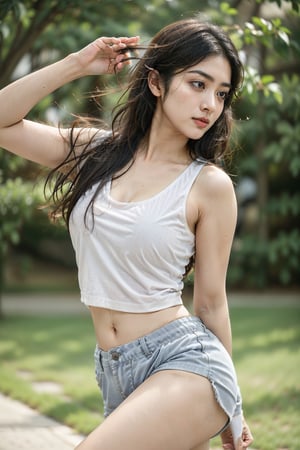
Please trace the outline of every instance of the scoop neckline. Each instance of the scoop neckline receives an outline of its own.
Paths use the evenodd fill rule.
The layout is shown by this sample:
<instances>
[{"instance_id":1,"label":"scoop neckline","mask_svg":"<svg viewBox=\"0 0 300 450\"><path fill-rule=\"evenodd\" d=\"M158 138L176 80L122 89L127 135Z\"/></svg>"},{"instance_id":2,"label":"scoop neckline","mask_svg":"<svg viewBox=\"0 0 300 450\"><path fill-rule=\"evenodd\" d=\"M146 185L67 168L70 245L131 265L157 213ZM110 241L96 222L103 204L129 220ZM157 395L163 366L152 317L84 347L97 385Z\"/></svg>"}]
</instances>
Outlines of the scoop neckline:
<instances>
[{"instance_id":1,"label":"scoop neckline","mask_svg":"<svg viewBox=\"0 0 300 450\"><path fill-rule=\"evenodd\" d=\"M199 162L197 160L193 160L178 176L165 187L160 191L153 195L143 200L131 201L120 201L115 199L111 196L112 178L112 176L109 180L107 184L106 193L108 201L109 199L110 204L113 204L119 207L128 207L136 205L140 205L147 202L151 201L155 199L166 192L167 191L182 178L195 162Z\"/></svg>"}]
</instances>

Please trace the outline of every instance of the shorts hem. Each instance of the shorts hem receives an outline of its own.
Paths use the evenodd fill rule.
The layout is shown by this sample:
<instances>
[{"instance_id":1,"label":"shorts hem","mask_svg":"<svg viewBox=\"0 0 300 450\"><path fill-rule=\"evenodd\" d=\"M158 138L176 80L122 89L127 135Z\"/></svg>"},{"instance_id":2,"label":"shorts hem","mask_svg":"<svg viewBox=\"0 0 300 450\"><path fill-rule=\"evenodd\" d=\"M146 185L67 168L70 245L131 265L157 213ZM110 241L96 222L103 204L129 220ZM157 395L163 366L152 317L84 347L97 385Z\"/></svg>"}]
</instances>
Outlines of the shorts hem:
<instances>
[{"instance_id":1,"label":"shorts hem","mask_svg":"<svg viewBox=\"0 0 300 450\"><path fill-rule=\"evenodd\" d=\"M183 369L181 365L175 364L170 364L170 363L164 367L163 365L154 370L151 375L158 372L166 370L177 370L190 373L201 376L207 379L210 383L212 387L216 401L228 417L228 422L225 426L218 434L228 427L231 421L233 416L233 413L229 411L228 410L225 406L221 400L221 396L220 396L217 388L213 379L210 378L208 373L204 371L195 370L194 368L188 366L187 364Z\"/></svg>"}]
</instances>

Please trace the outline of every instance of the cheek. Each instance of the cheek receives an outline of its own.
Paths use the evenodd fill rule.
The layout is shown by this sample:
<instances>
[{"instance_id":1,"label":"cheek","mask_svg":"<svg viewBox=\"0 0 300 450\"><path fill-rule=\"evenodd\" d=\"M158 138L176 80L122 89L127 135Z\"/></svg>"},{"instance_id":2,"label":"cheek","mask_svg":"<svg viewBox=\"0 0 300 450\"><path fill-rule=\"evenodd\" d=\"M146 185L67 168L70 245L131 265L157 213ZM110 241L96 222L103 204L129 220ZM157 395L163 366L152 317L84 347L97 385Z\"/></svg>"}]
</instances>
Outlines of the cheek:
<instances>
[{"instance_id":1,"label":"cheek","mask_svg":"<svg viewBox=\"0 0 300 450\"><path fill-rule=\"evenodd\" d=\"M185 111L191 110L197 106L197 96L191 93L190 89L180 86L180 88L170 90L168 95L165 101L165 106L169 111L179 115Z\"/></svg>"},{"instance_id":2,"label":"cheek","mask_svg":"<svg viewBox=\"0 0 300 450\"><path fill-rule=\"evenodd\" d=\"M166 101L163 108L164 110L165 117L167 117L173 124L177 126L179 122L180 123L181 123L186 120L187 115L191 115L187 113L189 110L186 105L186 101L183 96L182 98L178 97L177 98L173 97Z\"/></svg>"}]
</instances>

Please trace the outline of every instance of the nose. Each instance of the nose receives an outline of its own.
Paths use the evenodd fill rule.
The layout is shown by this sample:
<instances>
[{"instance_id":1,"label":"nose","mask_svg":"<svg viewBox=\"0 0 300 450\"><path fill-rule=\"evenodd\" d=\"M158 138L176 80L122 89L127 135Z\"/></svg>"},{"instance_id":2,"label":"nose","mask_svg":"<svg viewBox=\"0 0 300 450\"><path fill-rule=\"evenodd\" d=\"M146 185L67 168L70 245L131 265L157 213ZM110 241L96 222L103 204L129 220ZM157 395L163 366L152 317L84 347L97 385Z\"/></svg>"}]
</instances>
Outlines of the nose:
<instances>
[{"instance_id":1,"label":"nose","mask_svg":"<svg viewBox=\"0 0 300 450\"><path fill-rule=\"evenodd\" d=\"M216 106L216 99L215 92L208 90L207 90L203 92L201 96L200 107L201 111L209 111L211 112L215 110Z\"/></svg>"}]
</instances>

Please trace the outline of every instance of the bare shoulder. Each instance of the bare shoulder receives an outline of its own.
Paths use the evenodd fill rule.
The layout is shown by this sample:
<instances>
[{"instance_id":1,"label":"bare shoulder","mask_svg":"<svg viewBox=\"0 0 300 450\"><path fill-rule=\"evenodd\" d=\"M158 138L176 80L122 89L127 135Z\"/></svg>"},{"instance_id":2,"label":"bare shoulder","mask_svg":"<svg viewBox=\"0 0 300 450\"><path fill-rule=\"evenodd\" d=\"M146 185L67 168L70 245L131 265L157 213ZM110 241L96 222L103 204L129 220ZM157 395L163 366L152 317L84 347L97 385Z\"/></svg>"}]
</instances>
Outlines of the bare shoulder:
<instances>
[{"instance_id":1,"label":"bare shoulder","mask_svg":"<svg viewBox=\"0 0 300 450\"><path fill-rule=\"evenodd\" d=\"M213 165L208 165L203 167L195 183L195 187L199 196L211 199L213 198L216 199L218 198L223 199L229 197L235 196L233 183L229 175L225 171L218 167Z\"/></svg>"}]
</instances>

